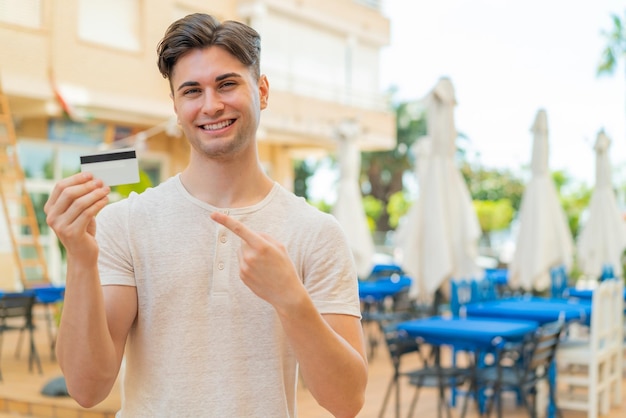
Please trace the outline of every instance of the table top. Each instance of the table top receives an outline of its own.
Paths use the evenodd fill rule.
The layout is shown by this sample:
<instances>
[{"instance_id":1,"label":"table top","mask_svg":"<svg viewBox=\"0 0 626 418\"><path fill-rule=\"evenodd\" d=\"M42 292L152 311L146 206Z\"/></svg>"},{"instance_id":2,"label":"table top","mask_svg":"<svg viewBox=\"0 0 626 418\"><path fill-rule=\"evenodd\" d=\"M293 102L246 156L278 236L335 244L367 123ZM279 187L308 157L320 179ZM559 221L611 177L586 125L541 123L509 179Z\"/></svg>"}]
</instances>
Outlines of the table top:
<instances>
[{"instance_id":1,"label":"table top","mask_svg":"<svg viewBox=\"0 0 626 418\"><path fill-rule=\"evenodd\" d=\"M3 290L0 290L0 299L5 295L9 295L16 294L14 295L27 294L34 293L37 303L53 303L62 301L64 299L65 287L64 285L54 285L50 284L50 285L39 286L27 289L21 292L7 292Z\"/></svg>"},{"instance_id":2,"label":"table top","mask_svg":"<svg viewBox=\"0 0 626 418\"><path fill-rule=\"evenodd\" d=\"M565 296L585 300L591 300L593 296L593 289L586 288L582 288L568 287L565 292ZM624 298L626 301L626 288L624 291Z\"/></svg>"},{"instance_id":3,"label":"table top","mask_svg":"<svg viewBox=\"0 0 626 418\"><path fill-rule=\"evenodd\" d=\"M412 281L408 276L401 276L393 276L370 281L359 281L358 285L359 289L359 295L361 299L373 299L378 300L383 299L388 296L392 296L407 288L411 285Z\"/></svg>"},{"instance_id":4,"label":"table top","mask_svg":"<svg viewBox=\"0 0 626 418\"><path fill-rule=\"evenodd\" d=\"M566 322L579 320L580 321L587 322L591 315L591 305L587 303L578 303L562 299L550 299L534 297L522 297L520 298L501 299L476 303L470 303L465 306L465 314L469 317L498 318L529 320L543 324L556 321L563 318Z\"/></svg>"},{"instance_id":5,"label":"table top","mask_svg":"<svg viewBox=\"0 0 626 418\"><path fill-rule=\"evenodd\" d=\"M398 329L404 331L413 337L422 338L425 342L435 345L453 345L472 346L478 348L490 347L501 341L515 342L521 340L527 335L537 329L539 325L536 321L518 320L507 320L488 318L468 318L435 316L398 323Z\"/></svg>"},{"instance_id":6,"label":"table top","mask_svg":"<svg viewBox=\"0 0 626 418\"><path fill-rule=\"evenodd\" d=\"M37 302L42 303L52 303L64 300L65 286L60 286L50 285L52 286L39 287L33 288L37 299Z\"/></svg>"}]
</instances>

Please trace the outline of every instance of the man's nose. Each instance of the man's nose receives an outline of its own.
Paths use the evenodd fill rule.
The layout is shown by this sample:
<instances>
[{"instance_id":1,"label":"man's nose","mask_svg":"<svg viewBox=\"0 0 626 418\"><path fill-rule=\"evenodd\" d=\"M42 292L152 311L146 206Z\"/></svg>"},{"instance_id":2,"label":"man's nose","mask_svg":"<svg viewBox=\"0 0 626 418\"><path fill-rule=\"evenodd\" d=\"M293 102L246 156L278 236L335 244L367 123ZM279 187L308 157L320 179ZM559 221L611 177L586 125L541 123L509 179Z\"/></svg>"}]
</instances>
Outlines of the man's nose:
<instances>
[{"instance_id":1,"label":"man's nose","mask_svg":"<svg viewBox=\"0 0 626 418\"><path fill-rule=\"evenodd\" d=\"M202 107L202 112L211 115L221 111L224 109L224 104L221 97L217 92L213 90L208 89L205 90L204 99Z\"/></svg>"}]
</instances>

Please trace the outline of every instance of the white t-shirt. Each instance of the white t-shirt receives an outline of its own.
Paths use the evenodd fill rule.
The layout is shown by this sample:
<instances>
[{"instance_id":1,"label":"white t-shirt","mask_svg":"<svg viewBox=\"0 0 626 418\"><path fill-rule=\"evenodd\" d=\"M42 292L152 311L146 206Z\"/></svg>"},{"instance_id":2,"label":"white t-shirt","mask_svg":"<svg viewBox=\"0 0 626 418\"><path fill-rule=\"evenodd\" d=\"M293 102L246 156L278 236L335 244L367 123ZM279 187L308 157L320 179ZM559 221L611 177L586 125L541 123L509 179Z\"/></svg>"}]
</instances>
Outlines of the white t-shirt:
<instances>
[{"instance_id":1,"label":"white t-shirt","mask_svg":"<svg viewBox=\"0 0 626 418\"><path fill-rule=\"evenodd\" d=\"M99 267L102 285L136 285L138 297L138 315L127 340L125 375L122 386L122 407L117 416L121 418L160 417L279 418L296 416L297 365L278 318L272 306L255 295L240 279L237 254L241 239L209 218L209 213L219 210L224 211L254 231L267 233L284 244L315 305L320 312L360 316L356 270L344 233L334 218L319 211L277 184L261 202L247 208L218 209L191 196L176 176L158 186L105 207L98 216L97 237L100 246Z\"/></svg>"}]
</instances>

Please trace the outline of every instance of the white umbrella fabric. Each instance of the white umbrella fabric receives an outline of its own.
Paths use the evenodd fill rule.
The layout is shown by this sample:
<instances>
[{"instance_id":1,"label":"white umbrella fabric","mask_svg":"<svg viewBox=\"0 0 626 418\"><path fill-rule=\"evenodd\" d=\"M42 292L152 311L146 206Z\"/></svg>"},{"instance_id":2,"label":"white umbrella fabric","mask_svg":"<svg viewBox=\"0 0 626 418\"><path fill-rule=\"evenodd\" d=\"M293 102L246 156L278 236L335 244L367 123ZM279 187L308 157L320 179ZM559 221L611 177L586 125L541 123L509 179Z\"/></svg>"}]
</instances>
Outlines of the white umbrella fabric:
<instances>
[{"instance_id":1,"label":"white umbrella fabric","mask_svg":"<svg viewBox=\"0 0 626 418\"><path fill-rule=\"evenodd\" d=\"M550 269L563 264L568 272L571 268L574 244L564 211L560 203L555 185L549 170L549 152L547 114L545 110L540 109L537 113L532 129L534 137L532 153L531 168L532 176L523 193L519 215L519 227L514 256L510 266L510 281L513 286L521 287L527 290L533 289L540 291L546 290L550 285Z\"/></svg>"},{"instance_id":2,"label":"white umbrella fabric","mask_svg":"<svg viewBox=\"0 0 626 418\"><path fill-rule=\"evenodd\" d=\"M612 184L609 151L611 141L604 131L599 131L595 144L596 158L596 173L595 186L590 200L588 217L582 229L577 242L577 259L583 274L595 277L600 277L604 264L610 264L614 273L618 278L622 276L621 256L626 246L626 224L619 210Z\"/></svg>"},{"instance_id":3,"label":"white umbrella fabric","mask_svg":"<svg viewBox=\"0 0 626 418\"><path fill-rule=\"evenodd\" d=\"M452 83L449 78L441 78L426 98L428 136L431 142L430 156L423 171L419 171L420 196L411 209L409 216L409 231L403 239L403 269L414 279L409 293L410 297L428 300L449 278L472 278L481 272L476 263L480 233L480 228L467 186L454 161L457 133L454 122L455 93Z\"/></svg>"},{"instance_id":4,"label":"white umbrella fabric","mask_svg":"<svg viewBox=\"0 0 626 418\"><path fill-rule=\"evenodd\" d=\"M340 170L340 175L337 193L337 200L333 208L332 212L342 227L347 236L348 242L351 248L359 277L365 279L371 274L375 249L372 235L369 228L363 205L362 197L359 180L361 161L361 155L355 139L358 132L358 127L350 122L340 125L338 133L338 158Z\"/></svg>"},{"instance_id":5,"label":"white umbrella fabric","mask_svg":"<svg viewBox=\"0 0 626 418\"><path fill-rule=\"evenodd\" d=\"M401 265L409 265L409 269L417 270L410 265L416 263L416 254L420 254L420 242L413 237L420 236L421 232L420 222L421 218L420 206L417 199L411 206L407 214L401 220L396 230L394 238L394 242L396 249L396 258ZM431 137L423 136L413 144L410 150L415 162L414 171L415 176L418 181L418 189L422 191L422 186L431 152ZM411 257L407 259L407 254Z\"/></svg>"}]
</instances>

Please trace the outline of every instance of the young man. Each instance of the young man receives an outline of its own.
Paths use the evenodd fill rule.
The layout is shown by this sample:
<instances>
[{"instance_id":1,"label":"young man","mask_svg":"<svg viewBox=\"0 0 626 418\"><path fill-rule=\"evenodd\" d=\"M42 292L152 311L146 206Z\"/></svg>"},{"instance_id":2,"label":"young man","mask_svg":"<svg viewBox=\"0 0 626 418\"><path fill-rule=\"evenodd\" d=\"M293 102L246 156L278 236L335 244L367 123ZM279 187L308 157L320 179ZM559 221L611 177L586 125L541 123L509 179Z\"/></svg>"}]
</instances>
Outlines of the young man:
<instances>
[{"instance_id":1,"label":"young man","mask_svg":"<svg viewBox=\"0 0 626 418\"><path fill-rule=\"evenodd\" d=\"M235 21L220 23L207 14L192 14L171 24L158 48L158 65L163 76L169 79L174 108L191 149L189 164L182 173L139 195L107 206L108 188L89 174L79 173L58 183L46 205L47 221L67 249L68 267L64 308L58 336L57 353L71 395L83 406L94 406L110 393L124 356L126 360L122 407L117 417L296 417L297 364L306 385L320 404L337 417L354 417L362 407L367 377L367 364L361 325L355 267L344 235L331 215L321 213L268 178L259 164L255 138L261 111L268 105L269 81L259 72L260 38L253 29Z\"/></svg>"}]
</instances>

